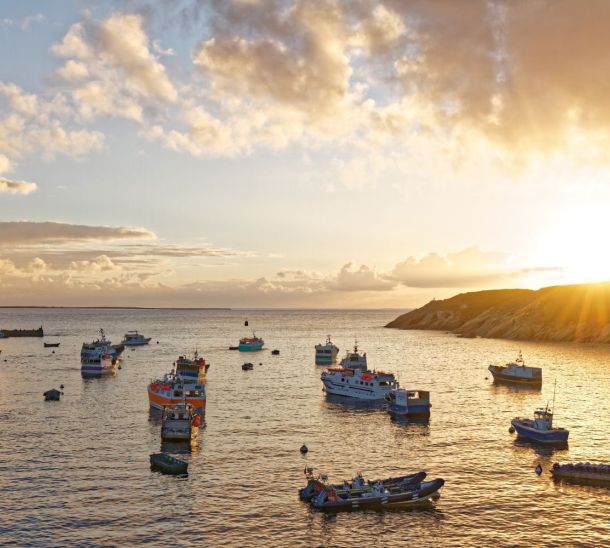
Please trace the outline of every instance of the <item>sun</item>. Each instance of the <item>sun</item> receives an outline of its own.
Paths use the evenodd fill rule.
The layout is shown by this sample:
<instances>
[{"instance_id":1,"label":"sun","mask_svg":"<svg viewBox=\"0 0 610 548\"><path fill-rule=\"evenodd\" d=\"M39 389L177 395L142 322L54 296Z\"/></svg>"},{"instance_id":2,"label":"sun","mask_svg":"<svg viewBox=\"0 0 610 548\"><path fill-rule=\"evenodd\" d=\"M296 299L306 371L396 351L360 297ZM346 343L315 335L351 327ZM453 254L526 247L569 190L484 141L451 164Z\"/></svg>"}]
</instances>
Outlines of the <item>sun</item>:
<instances>
[{"instance_id":1,"label":"sun","mask_svg":"<svg viewBox=\"0 0 610 548\"><path fill-rule=\"evenodd\" d=\"M537 259L542 264L558 267L562 269L562 282L567 283L584 283L602 281L610 281L610 253L606 242L610 234L610 195L607 200L599 200L576 198L570 203L558 208L553 214L546 228L540 236Z\"/></svg>"}]
</instances>

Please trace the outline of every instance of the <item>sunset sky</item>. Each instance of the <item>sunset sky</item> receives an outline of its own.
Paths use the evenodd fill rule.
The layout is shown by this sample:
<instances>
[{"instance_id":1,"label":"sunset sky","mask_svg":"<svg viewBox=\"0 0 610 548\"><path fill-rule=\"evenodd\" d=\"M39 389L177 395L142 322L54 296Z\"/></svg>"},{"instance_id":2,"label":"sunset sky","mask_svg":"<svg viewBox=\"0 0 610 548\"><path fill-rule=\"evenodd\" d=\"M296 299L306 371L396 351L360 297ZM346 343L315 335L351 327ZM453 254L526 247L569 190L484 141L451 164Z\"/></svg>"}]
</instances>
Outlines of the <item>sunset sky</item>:
<instances>
[{"instance_id":1,"label":"sunset sky","mask_svg":"<svg viewBox=\"0 0 610 548\"><path fill-rule=\"evenodd\" d=\"M276 307L410 307L467 290L503 287L530 287L610 279L610 257L603 243L610 232L610 2L604 1L350 0L177 0L106 2L18 0L0 3L0 305L90 305Z\"/></svg>"}]
</instances>

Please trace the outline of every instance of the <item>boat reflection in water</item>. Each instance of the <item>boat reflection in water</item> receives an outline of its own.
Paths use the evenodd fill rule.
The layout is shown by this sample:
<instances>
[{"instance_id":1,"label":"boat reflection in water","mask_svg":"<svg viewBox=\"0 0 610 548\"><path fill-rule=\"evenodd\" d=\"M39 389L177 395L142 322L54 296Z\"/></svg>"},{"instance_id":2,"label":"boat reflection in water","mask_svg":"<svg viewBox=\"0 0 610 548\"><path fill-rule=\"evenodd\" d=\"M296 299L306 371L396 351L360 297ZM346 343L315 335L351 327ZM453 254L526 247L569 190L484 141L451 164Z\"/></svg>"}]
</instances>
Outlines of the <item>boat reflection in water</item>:
<instances>
[{"instance_id":1,"label":"boat reflection in water","mask_svg":"<svg viewBox=\"0 0 610 548\"><path fill-rule=\"evenodd\" d=\"M325 399L328 409L348 412L361 410L362 411L385 411L387 408L387 402L384 400L363 400L330 394L327 391Z\"/></svg>"}]
</instances>

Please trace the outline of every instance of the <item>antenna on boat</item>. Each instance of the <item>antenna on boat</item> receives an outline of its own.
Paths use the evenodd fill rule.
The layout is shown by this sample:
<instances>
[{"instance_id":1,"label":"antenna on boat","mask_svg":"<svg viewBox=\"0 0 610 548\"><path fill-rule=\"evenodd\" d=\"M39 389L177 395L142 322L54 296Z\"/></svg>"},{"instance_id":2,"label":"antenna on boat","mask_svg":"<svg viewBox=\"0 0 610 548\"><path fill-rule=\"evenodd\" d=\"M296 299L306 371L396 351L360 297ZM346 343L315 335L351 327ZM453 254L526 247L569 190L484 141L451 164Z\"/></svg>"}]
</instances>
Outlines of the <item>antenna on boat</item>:
<instances>
[{"instance_id":1,"label":"antenna on boat","mask_svg":"<svg viewBox=\"0 0 610 548\"><path fill-rule=\"evenodd\" d=\"M555 406L555 402L556 386L556 378L554 384L553 402L551 411L554 413Z\"/></svg>"}]
</instances>

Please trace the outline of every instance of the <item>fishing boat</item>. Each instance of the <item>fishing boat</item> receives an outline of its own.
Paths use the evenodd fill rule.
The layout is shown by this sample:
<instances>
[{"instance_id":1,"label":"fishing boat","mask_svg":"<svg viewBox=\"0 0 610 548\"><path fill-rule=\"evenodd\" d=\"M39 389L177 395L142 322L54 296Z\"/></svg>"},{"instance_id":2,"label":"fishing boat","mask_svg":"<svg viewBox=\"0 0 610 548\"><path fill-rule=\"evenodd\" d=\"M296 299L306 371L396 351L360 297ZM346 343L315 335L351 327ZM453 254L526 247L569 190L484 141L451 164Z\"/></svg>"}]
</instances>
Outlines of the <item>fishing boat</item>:
<instances>
[{"instance_id":1,"label":"fishing boat","mask_svg":"<svg viewBox=\"0 0 610 548\"><path fill-rule=\"evenodd\" d=\"M539 387L542 383L542 368L526 366L523 359L521 351L520 350L518 356L514 362L510 362L503 366L495 365L490 365L488 369L492 375L495 382L520 383Z\"/></svg>"},{"instance_id":2,"label":"fishing boat","mask_svg":"<svg viewBox=\"0 0 610 548\"><path fill-rule=\"evenodd\" d=\"M106 339L105 333L104 329L100 329L100 338L95 340L90 343L83 343L81 350L81 361L94 360L98 359L102 354L106 354L110 355L114 358L118 358L125 348L123 344L117 345L113 345L110 340Z\"/></svg>"},{"instance_id":3,"label":"fishing boat","mask_svg":"<svg viewBox=\"0 0 610 548\"><path fill-rule=\"evenodd\" d=\"M390 414L398 416L425 416L429 415L431 406L430 401L430 392L421 390L408 390L404 388L397 388L390 391L386 398L390 404L388 410Z\"/></svg>"},{"instance_id":4,"label":"fishing boat","mask_svg":"<svg viewBox=\"0 0 610 548\"><path fill-rule=\"evenodd\" d=\"M142 335L137 332L139 331L128 331L124 336L122 343L126 346L140 346L149 344L151 338L146 338Z\"/></svg>"},{"instance_id":5,"label":"fishing boat","mask_svg":"<svg viewBox=\"0 0 610 548\"><path fill-rule=\"evenodd\" d=\"M358 493L351 493L339 494L334 487L328 487L314 497L311 501L312 508L333 512L350 510L371 509L402 508L419 504L439 496L439 492L445 482L441 477L434 480L419 483L403 485L389 489L378 482L369 491Z\"/></svg>"},{"instance_id":6,"label":"fishing boat","mask_svg":"<svg viewBox=\"0 0 610 548\"><path fill-rule=\"evenodd\" d=\"M336 368L329 368L320 375L326 392L330 394L366 400L383 400L390 391L399 387L398 382L393 374L381 371L371 370L367 368L366 354L359 355L356 343L353 353L349 353L341 363L346 365Z\"/></svg>"},{"instance_id":7,"label":"fishing boat","mask_svg":"<svg viewBox=\"0 0 610 548\"><path fill-rule=\"evenodd\" d=\"M551 444L562 444L568 441L569 431L563 428L553 427L553 411L555 400L555 391L554 391L552 408L549 408L548 403L545 408L539 408L534 411L534 419L517 417L511 420L511 424L519 437L537 442Z\"/></svg>"},{"instance_id":8,"label":"fishing boat","mask_svg":"<svg viewBox=\"0 0 610 548\"><path fill-rule=\"evenodd\" d=\"M253 337L247 337L240 339L238 347L238 351L257 351L262 349L264 344L264 340L262 338L258 337L253 333Z\"/></svg>"},{"instance_id":9,"label":"fishing boat","mask_svg":"<svg viewBox=\"0 0 610 548\"><path fill-rule=\"evenodd\" d=\"M162 410L167 406L183 403L191 403L197 414L205 414L206 398L205 386L206 374L209 364L195 352L193 360L181 355L174 363L174 367L170 373L165 374L162 378L154 380L148 385L148 393L150 408Z\"/></svg>"},{"instance_id":10,"label":"fishing boat","mask_svg":"<svg viewBox=\"0 0 610 548\"><path fill-rule=\"evenodd\" d=\"M328 335L325 344L319 344L315 345L315 365L327 365L336 363L336 359L339 351L339 348L333 343L332 343L330 335Z\"/></svg>"},{"instance_id":11,"label":"fishing boat","mask_svg":"<svg viewBox=\"0 0 610 548\"><path fill-rule=\"evenodd\" d=\"M360 355L358 348L358 343L359 342L355 341L354 348L353 352L347 351L346 355L340 362L340 366L346 368L352 368L367 369L367 360L366 353Z\"/></svg>"},{"instance_id":12,"label":"fishing boat","mask_svg":"<svg viewBox=\"0 0 610 548\"><path fill-rule=\"evenodd\" d=\"M551 472L553 479L576 483L605 486L610 486L610 464L604 464L600 463L596 464L587 462L580 462L576 463L568 463L564 464L554 463Z\"/></svg>"},{"instance_id":13,"label":"fishing boat","mask_svg":"<svg viewBox=\"0 0 610 548\"><path fill-rule=\"evenodd\" d=\"M150 461L151 469L159 471L166 474L179 475L183 475L188 473L188 463L179 459L173 457L164 453L156 453L150 455Z\"/></svg>"},{"instance_id":14,"label":"fishing boat","mask_svg":"<svg viewBox=\"0 0 610 548\"><path fill-rule=\"evenodd\" d=\"M351 482L345 481L341 484L328 485L328 476L323 474L318 476L314 475L312 467L306 467L304 472L307 479L307 485L299 490L299 498L304 501L308 502L323 490L329 487L334 488L338 495L342 495L357 494L372 491L374 485L379 482L386 488L395 488L404 485L421 483L426 477L426 472L422 471L412 474L378 480L370 481L365 480L361 473L356 475Z\"/></svg>"},{"instance_id":15,"label":"fishing boat","mask_svg":"<svg viewBox=\"0 0 610 548\"><path fill-rule=\"evenodd\" d=\"M43 342L43 346L46 348L55 347L59 347L60 345L60 343L59 342L55 343L51 343Z\"/></svg>"},{"instance_id":16,"label":"fishing boat","mask_svg":"<svg viewBox=\"0 0 610 548\"><path fill-rule=\"evenodd\" d=\"M195 411L192 405L187 403L172 405L165 408L163 412L161 434L162 441L168 441L175 442L179 441L190 442L196 439L198 435L201 418Z\"/></svg>"}]
</instances>

